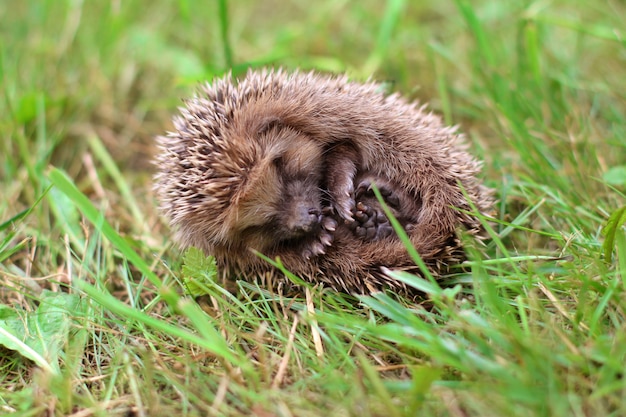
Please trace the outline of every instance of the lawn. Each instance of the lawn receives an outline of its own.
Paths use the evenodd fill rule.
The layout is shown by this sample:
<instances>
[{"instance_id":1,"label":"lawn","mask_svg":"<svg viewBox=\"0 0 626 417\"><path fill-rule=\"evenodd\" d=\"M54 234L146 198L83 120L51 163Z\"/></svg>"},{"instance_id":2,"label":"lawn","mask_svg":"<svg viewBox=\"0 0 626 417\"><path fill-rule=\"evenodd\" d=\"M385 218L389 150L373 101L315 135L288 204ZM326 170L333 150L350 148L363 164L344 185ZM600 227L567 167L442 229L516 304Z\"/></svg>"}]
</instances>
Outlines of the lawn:
<instances>
[{"instance_id":1,"label":"lawn","mask_svg":"<svg viewBox=\"0 0 626 417\"><path fill-rule=\"evenodd\" d=\"M405 416L626 416L626 200L626 5L619 1L372 0L352 1L142 1L6 1L0 5L0 415L13 416ZM446 278L441 287L418 277L408 278L426 294L423 304L386 294L358 298L314 286L299 296L277 294L243 281L234 295L211 282L209 260L195 251L183 253L172 245L167 225L159 216L152 188L154 137L172 129L171 116L199 82L265 65L349 74L354 80L376 79L395 91L423 103L466 134L472 152L484 161L483 177L498 199L486 247L469 245L466 271ZM200 283L198 299L188 296L188 280Z\"/></svg>"}]
</instances>

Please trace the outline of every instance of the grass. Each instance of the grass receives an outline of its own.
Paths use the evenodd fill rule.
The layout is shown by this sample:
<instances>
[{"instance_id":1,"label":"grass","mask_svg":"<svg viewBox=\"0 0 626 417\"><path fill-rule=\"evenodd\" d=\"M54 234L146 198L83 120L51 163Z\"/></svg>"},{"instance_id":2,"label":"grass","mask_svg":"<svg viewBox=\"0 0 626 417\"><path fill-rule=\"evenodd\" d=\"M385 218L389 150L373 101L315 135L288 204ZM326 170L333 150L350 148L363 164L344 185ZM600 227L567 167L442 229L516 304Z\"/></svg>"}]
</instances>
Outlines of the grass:
<instances>
[{"instance_id":1,"label":"grass","mask_svg":"<svg viewBox=\"0 0 626 417\"><path fill-rule=\"evenodd\" d=\"M235 415L282 416L348 415L381 416L626 416L626 239L623 226L626 182L625 6L619 2L555 1L550 2L442 1L276 2L82 2L61 0L1 3L0 88L0 414L11 416ZM422 101L467 133L473 152L485 160L485 182L495 189L499 199L489 247L470 250L469 272L450 278L447 289L413 276L397 276L428 293L430 310L384 294L358 299L313 287L297 299L273 294L251 283L241 283L237 297L208 282L206 300L196 303L184 296L182 254L170 245L168 230L156 212L151 188L153 137L171 128L170 117L198 81L264 64L348 73L360 80L371 75L410 97ZM203 279L203 266L186 265L187 272ZM605 239L601 229L613 212L614 217Z\"/></svg>"}]
</instances>

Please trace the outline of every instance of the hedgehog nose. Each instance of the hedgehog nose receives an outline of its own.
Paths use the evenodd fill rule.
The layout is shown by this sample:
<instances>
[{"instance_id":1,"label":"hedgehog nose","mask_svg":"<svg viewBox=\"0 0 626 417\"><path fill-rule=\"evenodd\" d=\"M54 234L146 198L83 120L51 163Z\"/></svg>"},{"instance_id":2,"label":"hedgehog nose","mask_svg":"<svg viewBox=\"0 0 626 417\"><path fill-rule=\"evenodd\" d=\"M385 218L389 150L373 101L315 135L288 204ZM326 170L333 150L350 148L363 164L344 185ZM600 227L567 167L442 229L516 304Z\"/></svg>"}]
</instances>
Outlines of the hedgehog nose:
<instances>
[{"instance_id":1,"label":"hedgehog nose","mask_svg":"<svg viewBox=\"0 0 626 417\"><path fill-rule=\"evenodd\" d=\"M301 207L299 211L297 218L298 218L293 227L294 232L299 233L309 233L315 230L319 226L321 217L321 211L318 209Z\"/></svg>"}]
</instances>

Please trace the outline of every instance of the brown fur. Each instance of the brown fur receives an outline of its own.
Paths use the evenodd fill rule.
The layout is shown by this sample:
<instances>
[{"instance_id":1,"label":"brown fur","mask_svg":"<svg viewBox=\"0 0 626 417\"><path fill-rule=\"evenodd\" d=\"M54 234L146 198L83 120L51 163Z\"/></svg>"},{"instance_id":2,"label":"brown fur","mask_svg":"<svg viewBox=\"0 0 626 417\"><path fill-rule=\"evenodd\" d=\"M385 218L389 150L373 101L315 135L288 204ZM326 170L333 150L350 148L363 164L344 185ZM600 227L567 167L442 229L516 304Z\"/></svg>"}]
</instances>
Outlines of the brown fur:
<instances>
[{"instance_id":1,"label":"brown fur","mask_svg":"<svg viewBox=\"0 0 626 417\"><path fill-rule=\"evenodd\" d=\"M461 250L455 229L462 227L476 234L481 228L479 220L457 209L469 210L469 206L458 183L482 212L490 211L491 201L489 193L475 178L480 166L466 151L462 139L436 117L395 95L384 96L379 85L353 83L342 77L334 78L311 73L262 72L251 72L236 85L229 76L203 88L201 95L187 101L175 123L177 131L160 138L162 151L157 160L156 188L162 208L175 231L175 238L183 247L196 246L215 256L225 274L252 277L272 269L252 253L251 248L272 257L279 256L288 269L306 279L350 292L366 292L386 286L404 287L382 273L381 267L409 269L414 266L403 245L386 227L375 226L376 235L360 232L359 207L381 212L379 204L361 185L375 182L385 190L386 197L407 230L413 244L435 273L444 265L460 260Z\"/></svg>"}]
</instances>

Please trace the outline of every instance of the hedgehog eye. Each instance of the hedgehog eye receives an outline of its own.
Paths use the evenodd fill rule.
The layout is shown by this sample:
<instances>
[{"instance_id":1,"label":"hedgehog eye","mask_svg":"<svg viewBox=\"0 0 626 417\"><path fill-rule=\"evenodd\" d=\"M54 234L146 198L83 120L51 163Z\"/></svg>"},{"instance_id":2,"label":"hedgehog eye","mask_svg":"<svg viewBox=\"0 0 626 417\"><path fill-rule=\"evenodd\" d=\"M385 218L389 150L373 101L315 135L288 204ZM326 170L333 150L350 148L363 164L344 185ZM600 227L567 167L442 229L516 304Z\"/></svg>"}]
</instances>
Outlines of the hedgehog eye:
<instances>
[{"instance_id":1,"label":"hedgehog eye","mask_svg":"<svg viewBox=\"0 0 626 417\"><path fill-rule=\"evenodd\" d=\"M277 156L272 160L272 164L278 167L280 167L284 166L284 160L282 154L281 156Z\"/></svg>"},{"instance_id":2,"label":"hedgehog eye","mask_svg":"<svg viewBox=\"0 0 626 417\"><path fill-rule=\"evenodd\" d=\"M260 136L277 127L281 125L281 120L277 117L268 117L260 123L260 125L256 133Z\"/></svg>"}]
</instances>

